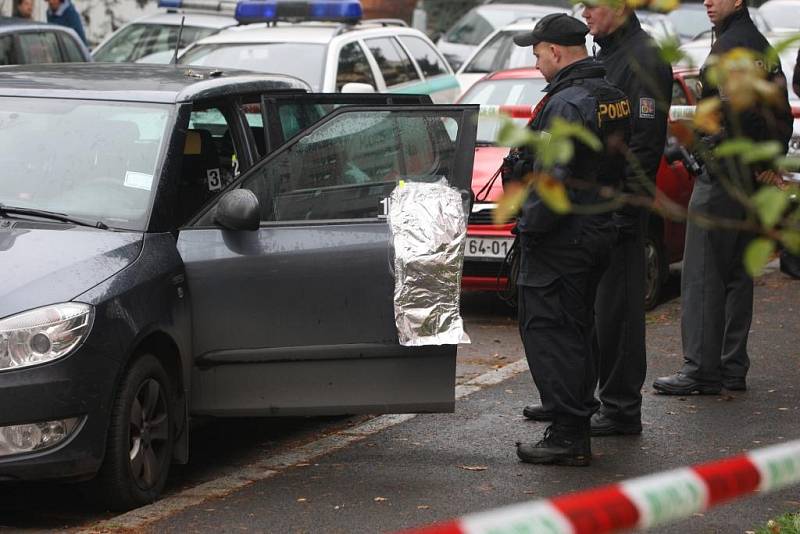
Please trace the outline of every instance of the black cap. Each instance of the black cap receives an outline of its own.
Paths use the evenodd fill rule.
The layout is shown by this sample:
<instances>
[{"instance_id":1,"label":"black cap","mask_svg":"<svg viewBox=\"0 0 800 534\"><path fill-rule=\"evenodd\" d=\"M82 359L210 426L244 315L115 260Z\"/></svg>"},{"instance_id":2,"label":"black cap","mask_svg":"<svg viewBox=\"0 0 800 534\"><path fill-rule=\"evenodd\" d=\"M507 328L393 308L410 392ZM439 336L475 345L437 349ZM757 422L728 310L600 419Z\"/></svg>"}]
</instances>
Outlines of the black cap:
<instances>
[{"instance_id":1,"label":"black cap","mask_svg":"<svg viewBox=\"0 0 800 534\"><path fill-rule=\"evenodd\" d=\"M575 46L584 44L586 35L590 30L584 23L573 17L562 13L548 14L539 20L532 31L515 35L513 39L516 45L524 47L535 46L540 42L547 42L567 46Z\"/></svg>"}]
</instances>

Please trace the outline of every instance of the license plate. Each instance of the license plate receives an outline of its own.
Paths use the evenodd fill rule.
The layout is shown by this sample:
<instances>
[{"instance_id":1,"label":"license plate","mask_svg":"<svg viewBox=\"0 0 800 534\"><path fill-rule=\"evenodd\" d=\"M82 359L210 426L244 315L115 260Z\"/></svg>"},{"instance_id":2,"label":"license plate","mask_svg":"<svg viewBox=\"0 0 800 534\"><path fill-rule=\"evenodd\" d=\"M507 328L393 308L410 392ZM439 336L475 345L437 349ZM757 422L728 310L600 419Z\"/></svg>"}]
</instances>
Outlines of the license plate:
<instances>
[{"instance_id":1,"label":"license plate","mask_svg":"<svg viewBox=\"0 0 800 534\"><path fill-rule=\"evenodd\" d=\"M511 247L513 242L512 238L471 237L470 237L468 236L466 241L465 254L465 258L470 259L480 259L484 258L497 259L504 259Z\"/></svg>"}]
</instances>

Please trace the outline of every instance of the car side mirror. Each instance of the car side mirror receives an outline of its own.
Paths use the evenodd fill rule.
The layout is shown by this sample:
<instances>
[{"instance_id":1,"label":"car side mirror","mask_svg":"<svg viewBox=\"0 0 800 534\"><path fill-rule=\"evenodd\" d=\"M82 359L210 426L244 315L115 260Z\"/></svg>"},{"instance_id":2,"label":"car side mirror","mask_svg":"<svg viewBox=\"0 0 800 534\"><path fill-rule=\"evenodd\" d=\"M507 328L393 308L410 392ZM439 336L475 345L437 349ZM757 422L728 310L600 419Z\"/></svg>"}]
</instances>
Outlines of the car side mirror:
<instances>
[{"instance_id":1,"label":"car side mirror","mask_svg":"<svg viewBox=\"0 0 800 534\"><path fill-rule=\"evenodd\" d=\"M221 198L218 203L214 217L214 222L226 229L231 230L244 230L253 231L258 229L260 225L260 207L259 200L253 192L247 189L236 189L227 192Z\"/></svg>"},{"instance_id":2,"label":"car side mirror","mask_svg":"<svg viewBox=\"0 0 800 534\"><path fill-rule=\"evenodd\" d=\"M370 84L353 82L344 84L341 90L341 93L375 93L376 91L374 87Z\"/></svg>"}]
</instances>

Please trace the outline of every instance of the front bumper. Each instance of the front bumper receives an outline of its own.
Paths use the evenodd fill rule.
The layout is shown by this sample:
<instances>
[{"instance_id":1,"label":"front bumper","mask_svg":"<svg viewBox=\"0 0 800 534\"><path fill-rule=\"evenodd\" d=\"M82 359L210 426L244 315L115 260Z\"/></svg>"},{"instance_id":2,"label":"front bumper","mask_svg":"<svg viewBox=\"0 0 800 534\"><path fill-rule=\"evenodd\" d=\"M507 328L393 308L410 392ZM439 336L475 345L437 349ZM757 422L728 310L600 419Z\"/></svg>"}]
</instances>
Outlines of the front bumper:
<instances>
[{"instance_id":1,"label":"front bumper","mask_svg":"<svg viewBox=\"0 0 800 534\"><path fill-rule=\"evenodd\" d=\"M0 457L0 481L52 479L71 479L90 478L99 468L103 459L110 406L119 364L110 358L99 356L87 344L64 359L33 367L0 372L0 426L6 426L79 417L81 421L68 437L49 449Z\"/></svg>"}]
</instances>

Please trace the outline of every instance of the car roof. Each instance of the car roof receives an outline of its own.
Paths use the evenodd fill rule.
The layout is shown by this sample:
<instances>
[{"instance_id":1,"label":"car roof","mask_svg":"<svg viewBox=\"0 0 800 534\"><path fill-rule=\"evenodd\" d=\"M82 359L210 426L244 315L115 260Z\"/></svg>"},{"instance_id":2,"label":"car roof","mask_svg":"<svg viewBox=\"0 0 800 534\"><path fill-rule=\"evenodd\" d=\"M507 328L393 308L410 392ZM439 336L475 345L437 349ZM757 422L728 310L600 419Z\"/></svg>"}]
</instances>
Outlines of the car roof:
<instances>
[{"instance_id":1,"label":"car roof","mask_svg":"<svg viewBox=\"0 0 800 534\"><path fill-rule=\"evenodd\" d=\"M519 68L496 71L487 75L482 81L491 80L518 79L539 78L543 78L544 76L538 68L532 67L524 67Z\"/></svg>"},{"instance_id":2,"label":"car roof","mask_svg":"<svg viewBox=\"0 0 800 534\"><path fill-rule=\"evenodd\" d=\"M185 16L185 26L212 28L224 28L239 24L235 17L222 14L203 13L190 11L168 10L141 17L130 24L151 24L172 25L179 26Z\"/></svg>"},{"instance_id":3,"label":"car roof","mask_svg":"<svg viewBox=\"0 0 800 534\"><path fill-rule=\"evenodd\" d=\"M345 34L350 35L357 32L359 36L367 37L391 34L396 35L425 35L418 30L408 27L391 25L387 26L377 23L370 24L368 20L356 25L322 22L308 22L294 23L280 22L274 25L258 23L227 28L216 34L197 41L197 44L271 43L275 42L288 43L303 43L328 44L334 37Z\"/></svg>"},{"instance_id":4,"label":"car roof","mask_svg":"<svg viewBox=\"0 0 800 534\"><path fill-rule=\"evenodd\" d=\"M232 93L248 93L275 90L310 90L309 86L303 81L293 77L279 74L258 74L242 71L166 65L96 63L71 63L57 65L47 64L4 67L0 72L0 96L17 96L90 99L168 103L184 102L226 96Z\"/></svg>"},{"instance_id":5,"label":"car roof","mask_svg":"<svg viewBox=\"0 0 800 534\"><path fill-rule=\"evenodd\" d=\"M48 24L43 22L35 21L14 17L0 17L0 33L7 33L16 31L33 30L42 30L44 29L56 31L63 31L65 27L53 24Z\"/></svg>"}]
</instances>

